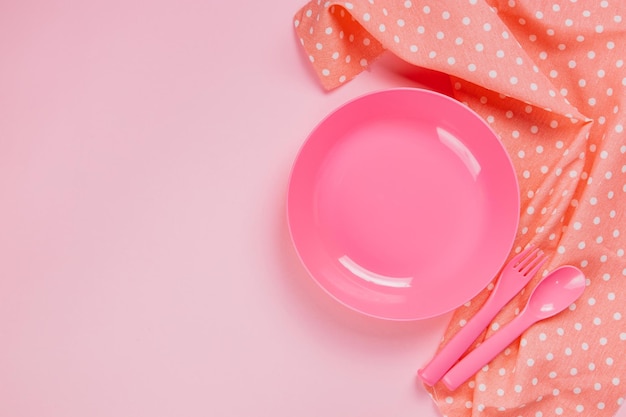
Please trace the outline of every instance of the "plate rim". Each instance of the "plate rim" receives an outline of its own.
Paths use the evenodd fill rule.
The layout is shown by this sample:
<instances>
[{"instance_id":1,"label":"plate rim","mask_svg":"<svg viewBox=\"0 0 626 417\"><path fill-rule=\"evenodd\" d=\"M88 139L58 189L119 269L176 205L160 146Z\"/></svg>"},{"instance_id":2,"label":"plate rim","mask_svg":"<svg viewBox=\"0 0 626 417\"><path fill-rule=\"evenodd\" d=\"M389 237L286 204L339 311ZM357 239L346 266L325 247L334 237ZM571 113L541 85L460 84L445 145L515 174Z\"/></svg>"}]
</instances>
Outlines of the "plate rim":
<instances>
[{"instance_id":1,"label":"plate rim","mask_svg":"<svg viewBox=\"0 0 626 417\"><path fill-rule=\"evenodd\" d=\"M294 235L290 205L295 172L298 164L301 160L307 144L315 137L317 131L337 113L359 101L383 94L396 93L426 95L436 96L467 112L487 129L501 150L505 160L505 164L510 170L513 182L508 185L513 186L515 199L513 206L516 208L517 212L509 226L510 230L506 244L505 255L497 262L493 262L497 267L485 282L485 286L481 286L477 292L467 297L467 302L479 294L495 277L510 254L516 238L520 220L521 201L519 180L511 156L497 134L482 116L464 103L452 97L437 91L424 88L412 87L396 87L376 90L362 94L348 100L337 106L328 113L310 130L301 144L292 162L288 177L286 203L285 205L288 231L292 245L299 260L309 276L323 291L340 304L351 310L363 315L387 321L415 321L438 317L455 310L465 303L460 303L450 308L427 314L418 315L414 314L410 317L392 317L379 314L374 314L357 307L343 300L327 288L316 276L311 270L301 251Z\"/></svg>"}]
</instances>

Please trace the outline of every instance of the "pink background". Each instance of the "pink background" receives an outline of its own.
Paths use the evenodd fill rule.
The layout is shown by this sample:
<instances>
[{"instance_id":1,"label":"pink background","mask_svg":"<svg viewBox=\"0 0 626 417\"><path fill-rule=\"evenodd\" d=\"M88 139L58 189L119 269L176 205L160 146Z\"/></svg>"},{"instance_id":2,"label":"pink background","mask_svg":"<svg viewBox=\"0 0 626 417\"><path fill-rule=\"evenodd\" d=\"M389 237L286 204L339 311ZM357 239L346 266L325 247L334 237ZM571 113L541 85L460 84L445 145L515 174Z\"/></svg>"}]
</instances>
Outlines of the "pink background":
<instances>
[{"instance_id":1,"label":"pink background","mask_svg":"<svg viewBox=\"0 0 626 417\"><path fill-rule=\"evenodd\" d=\"M386 322L361 316L340 306L314 284L300 264L290 243L285 220L286 186L291 163L309 131L329 112L349 99L373 90L399 86L422 86L448 91L445 77L415 69L388 56L375 63L370 71L332 93L322 92L293 33L291 18L302 2L293 0L232 2L181 0L4 1L0 5L0 416L22 417L175 416L240 416L244 415L398 417L439 415L414 373L433 353L449 316L411 323Z\"/></svg>"}]
</instances>

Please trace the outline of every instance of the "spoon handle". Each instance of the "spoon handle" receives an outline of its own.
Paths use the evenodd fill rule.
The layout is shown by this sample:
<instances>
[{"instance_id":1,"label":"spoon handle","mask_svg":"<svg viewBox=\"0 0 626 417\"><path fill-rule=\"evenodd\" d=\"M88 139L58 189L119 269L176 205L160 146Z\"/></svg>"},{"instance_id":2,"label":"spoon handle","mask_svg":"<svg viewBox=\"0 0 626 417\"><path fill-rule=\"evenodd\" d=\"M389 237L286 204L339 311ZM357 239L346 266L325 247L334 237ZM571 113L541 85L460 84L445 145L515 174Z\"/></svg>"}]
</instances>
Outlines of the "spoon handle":
<instances>
[{"instance_id":1,"label":"spoon handle","mask_svg":"<svg viewBox=\"0 0 626 417\"><path fill-rule=\"evenodd\" d=\"M492 335L452 367L442 379L443 382L448 389L454 390L458 387L494 358L526 330L535 320L530 316L526 316L523 311L518 317Z\"/></svg>"}]
</instances>

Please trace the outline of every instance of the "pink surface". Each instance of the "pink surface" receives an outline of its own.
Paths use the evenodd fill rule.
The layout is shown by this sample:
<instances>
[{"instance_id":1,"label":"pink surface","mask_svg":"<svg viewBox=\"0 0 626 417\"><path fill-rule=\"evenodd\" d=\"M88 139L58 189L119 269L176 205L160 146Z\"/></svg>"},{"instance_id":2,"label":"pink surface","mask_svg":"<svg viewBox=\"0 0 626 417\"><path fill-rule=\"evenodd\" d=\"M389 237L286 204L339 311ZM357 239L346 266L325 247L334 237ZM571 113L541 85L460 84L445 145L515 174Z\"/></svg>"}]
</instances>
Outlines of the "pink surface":
<instances>
[{"instance_id":1,"label":"pink surface","mask_svg":"<svg viewBox=\"0 0 626 417\"><path fill-rule=\"evenodd\" d=\"M331 110L359 94L388 87L424 85L447 88L446 80L429 71L417 71L388 57L378 61L376 68L332 94L323 94L295 40L291 19L301 1L253 2L98 0L83 2L54 1L3 1L0 10L0 415L13 417L190 416L438 416L428 396L415 379L415 370L433 354L448 319L444 317L417 322L386 322L361 316L335 303L311 281L295 256L287 231L284 204L290 165L309 131Z\"/></svg>"},{"instance_id":2,"label":"pink surface","mask_svg":"<svg viewBox=\"0 0 626 417\"><path fill-rule=\"evenodd\" d=\"M314 279L332 296L353 309L375 317L397 320L425 319L446 313L469 301L488 285L508 255L517 227L519 215L519 192L514 170L509 157L497 137L485 122L465 106L447 96L424 89L389 89L360 97L339 108L314 129L297 157L289 184L288 217L291 233L301 259Z\"/></svg>"},{"instance_id":3,"label":"pink surface","mask_svg":"<svg viewBox=\"0 0 626 417\"><path fill-rule=\"evenodd\" d=\"M336 106L367 91L394 86L419 84L401 73L408 68L393 61L381 61L380 69L340 92L325 95L317 85L295 41L291 19L298 1L260 2L154 1L89 1L85 2L39 1L2 2L0 6L0 402L0 416L22 417L147 416L389 416L437 415L426 393L415 383L415 370L434 350L446 323L446 317L417 323L387 323L358 315L334 302L312 282L300 264L290 242L285 215L287 181L293 159L310 130Z\"/></svg>"}]
</instances>

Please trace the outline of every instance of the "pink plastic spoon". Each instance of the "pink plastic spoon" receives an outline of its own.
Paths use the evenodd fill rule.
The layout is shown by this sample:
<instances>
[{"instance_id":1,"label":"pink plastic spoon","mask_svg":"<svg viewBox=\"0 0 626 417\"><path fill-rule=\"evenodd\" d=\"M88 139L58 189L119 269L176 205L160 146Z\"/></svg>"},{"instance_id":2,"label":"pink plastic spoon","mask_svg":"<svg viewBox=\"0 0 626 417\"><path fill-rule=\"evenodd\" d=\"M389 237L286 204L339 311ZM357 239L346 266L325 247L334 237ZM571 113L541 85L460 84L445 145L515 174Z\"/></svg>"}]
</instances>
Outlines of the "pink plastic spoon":
<instances>
[{"instance_id":1,"label":"pink plastic spoon","mask_svg":"<svg viewBox=\"0 0 626 417\"><path fill-rule=\"evenodd\" d=\"M524 310L508 324L495 333L451 368L442 379L443 383L451 390L458 388L461 384L467 380L524 332L529 327L539 321L553 316L566 309L577 299L582 295L586 284L584 274L574 266L562 266L553 271L538 284L533 291Z\"/></svg>"}]
</instances>

